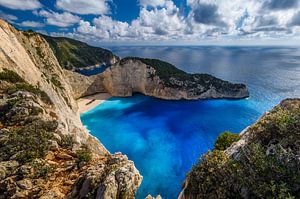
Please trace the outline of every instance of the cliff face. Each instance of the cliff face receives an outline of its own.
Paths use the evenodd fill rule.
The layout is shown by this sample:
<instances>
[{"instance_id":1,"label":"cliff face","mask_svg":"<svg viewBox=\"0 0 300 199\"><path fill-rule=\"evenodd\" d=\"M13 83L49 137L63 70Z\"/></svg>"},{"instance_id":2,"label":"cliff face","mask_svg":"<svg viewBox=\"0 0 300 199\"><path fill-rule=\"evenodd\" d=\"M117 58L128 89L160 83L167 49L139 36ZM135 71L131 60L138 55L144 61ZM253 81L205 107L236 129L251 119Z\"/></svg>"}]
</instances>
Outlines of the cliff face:
<instances>
[{"instance_id":1,"label":"cliff face","mask_svg":"<svg viewBox=\"0 0 300 199\"><path fill-rule=\"evenodd\" d=\"M130 96L136 92L142 93L146 95L164 99L196 99L219 98L244 98L249 96L249 93L245 85L241 84L234 84L227 82L206 74L188 74L178 69L174 66L168 63L159 60L136 58L125 58L105 70L103 74L99 75L103 77L103 82L104 86L109 93L114 96Z\"/></svg>"},{"instance_id":2,"label":"cliff face","mask_svg":"<svg viewBox=\"0 0 300 199\"><path fill-rule=\"evenodd\" d=\"M288 99L283 101L271 111L266 113L254 124L243 131L240 135L240 140L234 143L224 151L216 149L206 154L200 159L198 164L194 166L183 185L184 189L178 198L183 199L216 198L300 198L300 173L299 169L300 161L300 146L299 142L300 136L300 99Z\"/></svg>"},{"instance_id":3,"label":"cliff face","mask_svg":"<svg viewBox=\"0 0 300 199\"><path fill-rule=\"evenodd\" d=\"M75 99L86 92L81 90L77 91L73 90L68 80L65 76L67 72L62 70L55 56L44 38L32 32L20 32L4 21L0 19L0 188L0 198L63 198L67 197L74 198L81 198L85 196L96 196L102 198L108 195L112 198L133 198L142 178L134 166L133 162L129 161L123 154L110 155L98 140L89 134L82 125L79 116ZM93 84L92 80L86 79L87 91Z\"/></svg>"}]
</instances>

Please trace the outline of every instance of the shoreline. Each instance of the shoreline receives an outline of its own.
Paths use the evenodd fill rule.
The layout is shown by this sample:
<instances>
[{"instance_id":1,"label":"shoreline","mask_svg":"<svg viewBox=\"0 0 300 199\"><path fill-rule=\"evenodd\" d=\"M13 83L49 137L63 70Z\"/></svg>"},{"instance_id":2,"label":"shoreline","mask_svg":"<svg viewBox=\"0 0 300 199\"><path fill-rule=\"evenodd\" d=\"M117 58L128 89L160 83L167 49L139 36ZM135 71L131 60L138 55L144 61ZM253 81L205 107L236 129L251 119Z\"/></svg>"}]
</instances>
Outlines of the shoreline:
<instances>
[{"instance_id":1,"label":"shoreline","mask_svg":"<svg viewBox=\"0 0 300 199\"><path fill-rule=\"evenodd\" d=\"M80 98L77 101L78 106L78 110L79 114L82 114L94 108L100 104L101 104L107 100L108 99L112 97L110 94L106 93L98 93L98 94L87 96Z\"/></svg>"}]
</instances>

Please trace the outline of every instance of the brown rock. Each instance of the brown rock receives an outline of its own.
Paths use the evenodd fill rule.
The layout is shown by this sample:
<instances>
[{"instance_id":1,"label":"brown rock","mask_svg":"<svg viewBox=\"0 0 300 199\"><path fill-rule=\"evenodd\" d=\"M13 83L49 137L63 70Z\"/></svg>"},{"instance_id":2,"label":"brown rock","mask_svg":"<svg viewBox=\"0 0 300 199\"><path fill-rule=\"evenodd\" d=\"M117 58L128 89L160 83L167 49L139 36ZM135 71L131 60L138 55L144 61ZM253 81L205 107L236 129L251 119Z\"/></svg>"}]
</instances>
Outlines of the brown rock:
<instances>
[{"instance_id":1,"label":"brown rock","mask_svg":"<svg viewBox=\"0 0 300 199\"><path fill-rule=\"evenodd\" d=\"M19 186L21 189L25 189L28 190L32 189L33 186L31 181L28 179L22 179L24 180L17 181L18 188Z\"/></svg>"},{"instance_id":2,"label":"brown rock","mask_svg":"<svg viewBox=\"0 0 300 199\"><path fill-rule=\"evenodd\" d=\"M61 199L65 198L65 195L60 191L58 187L54 187L54 188L48 191L39 198L42 199Z\"/></svg>"},{"instance_id":3,"label":"brown rock","mask_svg":"<svg viewBox=\"0 0 300 199\"><path fill-rule=\"evenodd\" d=\"M45 159L47 160L51 160L51 161L55 159L55 154L51 151L50 151L46 154Z\"/></svg>"},{"instance_id":4,"label":"brown rock","mask_svg":"<svg viewBox=\"0 0 300 199\"><path fill-rule=\"evenodd\" d=\"M64 185L68 186L69 185L73 185L75 183L71 180L66 180L65 182L64 180Z\"/></svg>"},{"instance_id":5,"label":"brown rock","mask_svg":"<svg viewBox=\"0 0 300 199\"><path fill-rule=\"evenodd\" d=\"M0 165L0 180L1 180L5 179L6 175L6 168L5 167Z\"/></svg>"},{"instance_id":6,"label":"brown rock","mask_svg":"<svg viewBox=\"0 0 300 199\"><path fill-rule=\"evenodd\" d=\"M56 157L60 159L70 160L74 158L68 154L64 152L60 152L56 154Z\"/></svg>"}]
</instances>

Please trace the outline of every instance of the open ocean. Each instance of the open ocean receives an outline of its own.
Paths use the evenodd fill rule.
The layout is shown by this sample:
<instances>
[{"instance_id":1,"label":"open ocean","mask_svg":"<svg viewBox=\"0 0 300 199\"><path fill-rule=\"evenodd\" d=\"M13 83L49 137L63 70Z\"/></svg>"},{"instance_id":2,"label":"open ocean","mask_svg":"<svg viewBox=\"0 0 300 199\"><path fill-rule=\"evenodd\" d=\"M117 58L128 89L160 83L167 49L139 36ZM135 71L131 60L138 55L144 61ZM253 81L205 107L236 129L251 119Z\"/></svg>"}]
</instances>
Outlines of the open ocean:
<instances>
[{"instance_id":1,"label":"open ocean","mask_svg":"<svg viewBox=\"0 0 300 199\"><path fill-rule=\"evenodd\" d=\"M125 154L133 161L143 177L143 181L137 196L138 199L144 199L149 193L153 196L160 194L165 199L176 199L181 190L181 186L186 174L197 161L202 154L213 148L214 141L220 133L227 130L237 133L257 120L265 111L269 110L285 98L300 97L300 47L220 47L216 46L188 47L109 47L119 57L134 56L162 59L189 73L207 73L226 80L239 83L244 83L249 87L250 95L249 99L235 100L225 100L169 101L156 99L138 94L129 98L112 98L90 111L81 115L82 122L94 136L98 137L107 149L112 153L120 151Z\"/></svg>"}]
</instances>

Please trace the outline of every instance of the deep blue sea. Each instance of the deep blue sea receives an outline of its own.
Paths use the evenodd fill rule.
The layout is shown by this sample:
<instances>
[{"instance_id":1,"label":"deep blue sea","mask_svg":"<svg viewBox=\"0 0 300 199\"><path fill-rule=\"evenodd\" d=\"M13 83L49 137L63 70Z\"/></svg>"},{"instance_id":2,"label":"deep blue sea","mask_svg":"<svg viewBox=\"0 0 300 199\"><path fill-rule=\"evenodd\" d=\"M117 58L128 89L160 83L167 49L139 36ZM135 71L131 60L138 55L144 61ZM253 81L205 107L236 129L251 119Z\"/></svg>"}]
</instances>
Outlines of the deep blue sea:
<instances>
[{"instance_id":1,"label":"deep blue sea","mask_svg":"<svg viewBox=\"0 0 300 199\"><path fill-rule=\"evenodd\" d=\"M83 122L94 136L98 137L108 150L112 153L120 151L134 161L136 166L144 178L138 194L137 198L142 199L149 194L155 196L159 193L165 199L176 199L181 189L181 185L187 173L202 154L213 148L214 141L220 133L227 130L238 133L246 127L256 121L262 113L270 109L284 98L291 97L300 97L300 48L294 47L224 47L209 46L205 47L110 47L114 53L122 57L129 56L135 56L157 58L170 62L185 71L192 73L208 73L228 81L244 83L249 87L250 95L249 99L235 100L225 100L169 101L156 99L138 94L129 98L111 98L101 105L81 116Z\"/></svg>"},{"instance_id":2,"label":"deep blue sea","mask_svg":"<svg viewBox=\"0 0 300 199\"><path fill-rule=\"evenodd\" d=\"M90 76L95 75L101 73L107 68L110 66L106 65L102 65L99 67L95 67L94 69L90 69L86 70L85 69L79 70L79 69L75 71L81 74L86 76Z\"/></svg>"}]
</instances>

